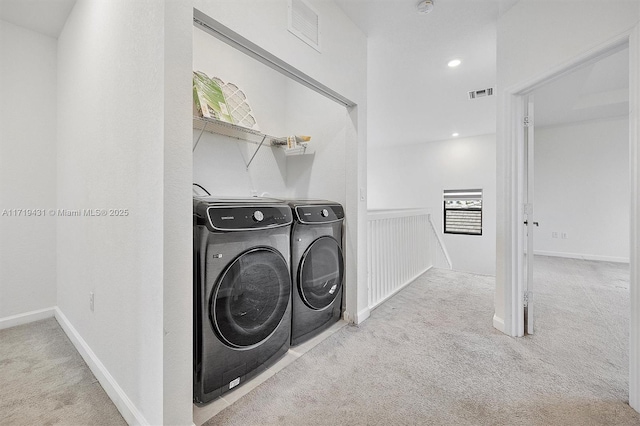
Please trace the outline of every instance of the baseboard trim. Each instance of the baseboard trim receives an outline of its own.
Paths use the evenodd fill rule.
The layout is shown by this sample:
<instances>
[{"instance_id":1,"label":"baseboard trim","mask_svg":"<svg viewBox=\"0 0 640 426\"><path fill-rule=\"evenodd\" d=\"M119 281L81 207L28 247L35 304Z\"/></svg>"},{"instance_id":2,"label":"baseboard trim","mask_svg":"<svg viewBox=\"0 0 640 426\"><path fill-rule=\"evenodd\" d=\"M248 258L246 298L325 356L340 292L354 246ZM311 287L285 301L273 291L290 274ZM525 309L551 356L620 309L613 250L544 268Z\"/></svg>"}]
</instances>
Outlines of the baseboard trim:
<instances>
[{"instance_id":1,"label":"baseboard trim","mask_svg":"<svg viewBox=\"0 0 640 426\"><path fill-rule=\"evenodd\" d=\"M536 255L566 258L586 260L601 261L620 263L629 263L630 259L628 258L608 256L594 255L585 254L569 253L560 252L542 251L537 250L533 252Z\"/></svg>"},{"instance_id":2,"label":"baseboard trim","mask_svg":"<svg viewBox=\"0 0 640 426\"><path fill-rule=\"evenodd\" d=\"M30 323L36 321L48 318L54 317L56 307L51 307L43 309L37 310L11 316L3 318L0 318L0 330L16 326Z\"/></svg>"},{"instance_id":3,"label":"baseboard trim","mask_svg":"<svg viewBox=\"0 0 640 426\"><path fill-rule=\"evenodd\" d=\"M504 328L504 319L501 318L494 314L493 319L493 326L498 330L503 333L505 333Z\"/></svg>"},{"instance_id":4,"label":"baseboard trim","mask_svg":"<svg viewBox=\"0 0 640 426\"><path fill-rule=\"evenodd\" d=\"M113 402L125 420L130 425L138 425L145 426L150 424L140 412L99 359L86 342L57 306L55 309L55 317L58 322L103 388L109 397Z\"/></svg>"},{"instance_id":5,"label":"baseboard trim","mask_svg":"<svg viewBox=\"0 0 640 426\"><path fill-rule=\"evenodd\" d=\"M369 318L371 311L368 307L357 313L357 317L355 319L355 323L356 325L361 323L367 319Z\"/></svg>"}]
</instances>

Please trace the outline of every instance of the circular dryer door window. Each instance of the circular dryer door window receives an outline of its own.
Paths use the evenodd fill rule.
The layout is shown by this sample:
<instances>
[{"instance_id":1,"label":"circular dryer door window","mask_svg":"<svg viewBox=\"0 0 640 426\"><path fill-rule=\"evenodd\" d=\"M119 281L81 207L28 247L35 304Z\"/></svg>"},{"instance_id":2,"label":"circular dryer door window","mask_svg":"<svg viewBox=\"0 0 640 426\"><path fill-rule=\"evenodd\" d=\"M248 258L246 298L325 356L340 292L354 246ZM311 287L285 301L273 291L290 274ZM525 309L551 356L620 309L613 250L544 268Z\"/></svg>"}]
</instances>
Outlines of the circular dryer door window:
<instances>
[{"instance_id":1,"label":"circular dryer door window","mask_svg":"<svg viewBox=\"0 0 640 426\"><path fill-rule=\"evenodd\" d=\"M245 252L236 258L221 275L210 300L210 314L213 327L224 342L233 347L240 348L254 346L264 341L274 332L282 320L288 306L290 295L290 278L288 265L281 254L271 248L259 247Z\"/></svg>"},{"instance_id":2,"label":"circular dryer door window","mask_svg":"<svg viewBox=\"0 0 640 426\"><path fill-rule=\"evenodd\" d=\"M342 286L344 267L342 251L337 241L331 237L325 236L317 239L308 247L302 258L299 269L298 284L299 291L304 302L311 308L317 310L325 309L335 300Z\"/></svg>"}]
</instances>

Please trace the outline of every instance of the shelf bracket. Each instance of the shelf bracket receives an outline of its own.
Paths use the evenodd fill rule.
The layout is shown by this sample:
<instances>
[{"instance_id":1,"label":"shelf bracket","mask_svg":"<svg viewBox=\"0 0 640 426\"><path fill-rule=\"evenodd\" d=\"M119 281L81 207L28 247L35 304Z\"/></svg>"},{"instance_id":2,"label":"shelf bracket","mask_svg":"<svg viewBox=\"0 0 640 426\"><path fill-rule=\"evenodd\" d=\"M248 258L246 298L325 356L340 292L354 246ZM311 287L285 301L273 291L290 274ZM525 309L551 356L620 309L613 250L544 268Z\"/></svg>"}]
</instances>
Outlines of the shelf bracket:
<instances>
[{"instance_id":1,"label":"shelf bracket","mask_svg":"<svg viewBox=\"0 0 640 426\"><path fill-rule=\"evenodd\" d=\"M202 129L192 149L192 153L194 152L205 130L207 126L208 122L206 121L205 121Z\"/></svg>"},{"instance_id":2,"label":"shelf bracket","mask_svg":"<svg viewBox=\"0 0 640 426\"><path fill-rule=\"evenodd\" d=\"M260 143L253 154L246 167L246 170L248 170L250 165L254 159L256 155L264 143L267 137L268 136L264 135Z\"/></svg>"}]
</instances>

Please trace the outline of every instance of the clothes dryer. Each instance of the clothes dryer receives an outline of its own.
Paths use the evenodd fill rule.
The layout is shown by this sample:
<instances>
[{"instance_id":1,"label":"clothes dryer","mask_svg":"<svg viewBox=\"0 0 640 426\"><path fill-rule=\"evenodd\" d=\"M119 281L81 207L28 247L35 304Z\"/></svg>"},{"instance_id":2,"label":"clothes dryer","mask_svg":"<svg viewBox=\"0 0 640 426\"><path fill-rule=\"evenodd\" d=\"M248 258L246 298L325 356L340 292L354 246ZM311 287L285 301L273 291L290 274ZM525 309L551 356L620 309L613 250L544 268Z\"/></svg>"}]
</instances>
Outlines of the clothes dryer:
<instances>
[{"instance_id":1,"label":"clothes dryer","mask_svg":"<svg viewBox=\"0 0 640 426\"><path fill-rule=\"evenodd\" d=\"M294 219L291 236L292 300L292 316L291 345L297 345L308 340L326 329L341 318L344 271L344 261L342 248L344 209L339 203L323 200L296 200L289 203L293 211Z\"/></svg>"},{"instance_id":2,"label":"clothes dryer","mask_svg":"<svg viewBox=\"0 0 640 426\"><path fill-rule=\"evenodd\" d=\"M209 197L194 197L193 223L194 237L193 259L194 269L194 403L204 404L243 383L263 371L287 351L290 345L291 314L290 237L292 214L290 207L283 201L264 199L224 199Z\"/></svg>"}]
</instances>

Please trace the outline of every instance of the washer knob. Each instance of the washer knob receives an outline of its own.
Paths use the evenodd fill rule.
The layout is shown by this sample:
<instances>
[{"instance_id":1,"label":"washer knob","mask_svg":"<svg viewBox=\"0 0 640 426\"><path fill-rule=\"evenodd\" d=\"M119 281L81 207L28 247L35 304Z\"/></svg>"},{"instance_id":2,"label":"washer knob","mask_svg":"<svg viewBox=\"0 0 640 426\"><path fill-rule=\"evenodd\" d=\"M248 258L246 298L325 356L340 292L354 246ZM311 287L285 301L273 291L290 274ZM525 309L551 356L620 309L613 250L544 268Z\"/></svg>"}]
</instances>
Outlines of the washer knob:
<instances>
[{"instance_id":1,"label":"washer knob","mask_svg":"<svg viewBox=\"0 0 640 426\"><path fill-rule=\"evenodd\" d=\"M264 219L264 215L261 211L257 210L253 213L253 218L256 222L260 222Z\"/></svg>"},{"instance_id":2,"label":"washer knob","mask_svg":"<svg viewBox=\"0 0 640 426\"><path fill-rule=\"evenodd\" d=\"M329 211L326 209L322 209L321 214L322 217L328 217L329 215Z\"/></svg>"}]
</instances>

